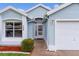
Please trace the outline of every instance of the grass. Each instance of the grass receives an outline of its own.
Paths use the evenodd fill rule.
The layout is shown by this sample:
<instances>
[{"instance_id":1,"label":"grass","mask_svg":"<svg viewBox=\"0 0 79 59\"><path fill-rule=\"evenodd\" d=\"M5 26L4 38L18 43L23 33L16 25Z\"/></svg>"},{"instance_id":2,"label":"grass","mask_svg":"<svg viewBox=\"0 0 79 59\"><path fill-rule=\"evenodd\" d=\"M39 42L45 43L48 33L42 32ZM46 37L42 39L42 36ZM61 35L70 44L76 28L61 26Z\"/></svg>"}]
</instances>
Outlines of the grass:
<instances>
[{"instance_id":1,"label":"grass","mask_svg":"<svg viewBox=\"0 0 79 59\"><path fill-rule=\"evenodd\" d=\"M30 54L26 54L16 53L0 53L0 56L30 56Z\"/></svg>"}]
</instances>

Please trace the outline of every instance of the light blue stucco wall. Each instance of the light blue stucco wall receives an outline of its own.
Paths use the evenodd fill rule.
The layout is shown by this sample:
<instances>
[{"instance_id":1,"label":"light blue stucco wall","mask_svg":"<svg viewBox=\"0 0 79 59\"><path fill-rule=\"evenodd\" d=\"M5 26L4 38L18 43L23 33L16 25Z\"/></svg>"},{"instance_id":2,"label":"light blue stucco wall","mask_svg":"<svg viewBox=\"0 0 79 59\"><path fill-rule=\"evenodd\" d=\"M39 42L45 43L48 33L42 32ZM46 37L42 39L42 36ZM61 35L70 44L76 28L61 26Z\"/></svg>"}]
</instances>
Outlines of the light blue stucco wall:
<instances>
[{"instance_id":1,"label":"light blue stucco wall","mask_svg":"<svg viewBox=\"0 0 79 59\"><path fill-rule=\"evenodd\" d=\"M79 19L79 4L71 4L71 5L55 13L51 15L50 16L51 20L56 19Z\"/></svg>"},{"instance_id":2,"label":"light blue stucco wall","mask_svg":"<svg viewBox=\"0 0 79 59\"><path fill-rule=\"evenodd\" d=\"M49 10L46 9L40 6L27 13L28 17L32 19L33 20L35 19L33 18L38 18L39 17L43 18L44 16ZM29 38L33 38L35 34L34 33L34 23L30 22L32 23L28 23L28 36ZM44 25L44 38L47 39L47 35L46 37L47 33L47 23L42 24Z\"/></svg>"},{"instance_id":3,"label":"light blue stucco wall","mask_svg":"<svg viewBox=\"0 0 79 59\"><path fill-rule=\"evenodd\" d=\"M47 42L47 22L45 22L44 25L44 37Z\"/></svg>"},{"instance_id":4,"label":"light blue stucco wall","mask_svg":"<svg viewBox=\"0 0 79 59\"><path fill-rule=\"evenodd\" d=\"M71 4L71 5L61 10L60 10L55 13L50 15L48 20L47 27L48 27L47 30L48 28L47 33L47 38L50 46L56 45L55 44L55 23L54 25L52 20L59 19L79 19L79 4Z\"/></svg>"},{"instance_id":5,"label":"light blue stucco wall","mask_svg":"<svg viewBox=\"0 0 79 59\"><path fill-rule=\"evenodd\" d=\"M32 19L38 17L42 17L40 18L44 17L44 16L49 10L46 9L42 7L36 7L38 8L34 9L31 11L27 13L30 18Z\"/></svg>"},{"instance_id":6,"label":"light blue stucco wall","mask_svg":"<svg viewBox=\"0 0 79 59\"><path fill-rule=\"evenodd\" d=\"M1 14L3 20L4 19L15 19L13 18L18 19L22 19L22 15L12 10L8 10L6 11Z\"/></svg>"},{"instance_id":7,"label":"light blue stucco wall","mask_svg":"<svg viewBox=\"0 0 79 59\"><path fill-rule=\"evenodd\" d=\"M35 23L32 22L28 23L28 38L34 38L34 24Z\"/></svg>"}]
</instances>

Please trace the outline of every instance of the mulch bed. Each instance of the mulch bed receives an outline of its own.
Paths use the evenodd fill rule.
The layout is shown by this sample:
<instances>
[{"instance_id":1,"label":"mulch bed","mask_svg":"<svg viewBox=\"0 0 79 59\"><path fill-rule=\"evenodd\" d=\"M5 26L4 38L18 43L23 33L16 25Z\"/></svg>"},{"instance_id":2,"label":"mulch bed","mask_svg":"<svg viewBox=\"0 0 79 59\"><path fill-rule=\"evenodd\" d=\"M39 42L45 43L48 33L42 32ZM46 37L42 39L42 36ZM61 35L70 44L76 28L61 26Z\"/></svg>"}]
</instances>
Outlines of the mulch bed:
<instances>
[{"instance_id":1,"label":"mulch bed","mask_svg":"<svg viewBox=\"0 0 79 59\"><path fill-rule=\"evenodd\" d=\"M0 51L21 51L21 47L19 46L0 46Z\"/></svg>"}]
</instances>

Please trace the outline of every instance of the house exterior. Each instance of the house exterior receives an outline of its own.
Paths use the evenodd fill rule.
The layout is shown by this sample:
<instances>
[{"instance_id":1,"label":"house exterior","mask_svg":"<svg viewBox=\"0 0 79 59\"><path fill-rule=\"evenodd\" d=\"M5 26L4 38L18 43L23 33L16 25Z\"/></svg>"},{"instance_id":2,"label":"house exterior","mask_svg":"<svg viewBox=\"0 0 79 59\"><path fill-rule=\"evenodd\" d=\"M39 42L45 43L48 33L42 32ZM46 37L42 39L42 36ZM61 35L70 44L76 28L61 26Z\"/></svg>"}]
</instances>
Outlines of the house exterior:
<instances>
[{"instance_id":1,"label":"house exterior","mask_svg":"<svg viewBox=\"0 0 79 59\"><path fill-rule=\"evenodd\" d=\"M7 7L0 11L0 37L1 41L0 39L0 45L15 45L19 44L22 40L22 38L27 38L27 17L26 19L27 14L26 13L15 8L10 6ZM22 26L23 26L23 27L22 28Z\"/></svg>"},{"instance_id":2,"label":"house exterior","mask_svg":"<svg viewBox=\"0 0 79 59\"><path fill-rule=\"evenodd\" d=\"M79 11L78 13L79 7L78 8L79 4L69 3L70 4L65 4L61 5L57 8L56 8L51 11L50 11L47 13L49 16L47 28L47 37L48 41L46 42L50 43L47 45L49 46L48 49L51 50L79 50L79 26L78 28L79 22L79 16L78 18L79 13Z\"/></svg>"},{"instance_id":3,"label":"house exterior","mask_svg":"<svg viewBox=\"0 0 79 59\"><path fill-rule=\"evenodd\" d=\"M20 45L22 40L26 38L34 38L32 39L42 38L44 39L47 45L47 49L50 51L61 50L79 50L79 5L77 2L76 4L72 3L65 3L67 4L63 4L58 7L52 9L42 4L39 4L25 11L23 10L17 9L11 6L9 6L5 8L0 11L0 45Z\"/></svg>"}]
</instances>

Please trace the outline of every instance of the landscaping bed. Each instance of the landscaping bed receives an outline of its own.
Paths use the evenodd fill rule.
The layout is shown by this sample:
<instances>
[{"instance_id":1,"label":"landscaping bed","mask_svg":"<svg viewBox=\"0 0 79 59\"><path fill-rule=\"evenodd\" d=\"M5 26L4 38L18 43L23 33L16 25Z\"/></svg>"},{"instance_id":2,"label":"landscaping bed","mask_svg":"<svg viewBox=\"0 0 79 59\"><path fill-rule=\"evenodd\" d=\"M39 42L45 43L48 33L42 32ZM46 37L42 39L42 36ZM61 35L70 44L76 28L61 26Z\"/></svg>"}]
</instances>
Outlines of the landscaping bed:
<instances>
[{"instance_id":1,"label":"landscaping bed","mask_svg":"<svg viewBox=\"0 0 79 59\"><path fill-rule=\"evenodd\" d=\"M24 39L21 44L21 46L0 46L0 56L30 56L31 55L30 52L31 54L34 47L34 40L30 38L26 39Z\"/></svg>"},{"instance_id":2,"label":"landscaping bed","mask_svg":"<svg viewBox=\"0 0 79 59\"><path fill-rule=\"evenodd\" d=\"M0 51L21 51L21 47L19 46L0 46Z\"/></svg>"}]
</instances>

